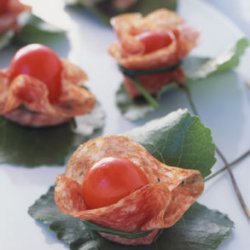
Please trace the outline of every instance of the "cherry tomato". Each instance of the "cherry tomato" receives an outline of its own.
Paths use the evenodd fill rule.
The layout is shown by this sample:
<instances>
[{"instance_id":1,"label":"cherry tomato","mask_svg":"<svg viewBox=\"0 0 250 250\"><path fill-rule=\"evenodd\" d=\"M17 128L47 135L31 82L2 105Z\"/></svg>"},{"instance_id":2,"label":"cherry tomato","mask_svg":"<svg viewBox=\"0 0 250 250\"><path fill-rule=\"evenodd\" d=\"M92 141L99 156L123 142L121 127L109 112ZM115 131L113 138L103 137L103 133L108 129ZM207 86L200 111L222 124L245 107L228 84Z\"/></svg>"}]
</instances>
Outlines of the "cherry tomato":
<instances>
[{"instance_id":1,"label":"cherry tomato","mask_svg":"<svg viewBox=\"0 0 250 250\"><path fill-rule=\"evenodd\" d=\"M36 78L40 80L46 84L48 89L50 102L53 103L57 102L59 97L61 93L61 78L62 64L60 60L56 54L52 50L45 46L38 44L32 44L24 47L17 51L12 60L9 69L10 75L10 79L13 80L17 76L21 74L28 75Z\"/></svg>"},{"instance_id":2,"label":"cherry tomato","mask_svg":"<svg viewBox=\"0 0 250 250\"><path fill-rule=\"evenodd\" d=\"M108 157L103 159L98 162L91 168L89 170L86 175L82 185L83 197L88 208L92 209L107 206L115 203L132 192L140 188L148 183L147 177L142 170L129 160L120 158Z\"/></svg>"},{"instance_id":3,"label":"cherry tomato","mask_svg":"<svg viewBox=\"0 0 250 250\"><path fill-rule=\"evenodd\" d=\"M8 10L9 0L0 0L0 14L3 14Z\"/></svg>"},{"instance_id":4,"label":"cherry tomato","mask_svg":"<svg viewBox=\"0 0 250 250\"><path fill-rule=\"evenodd\" d=\"M173 39L172 33L165 33L154 31L146 31L136 36L136 39L143 43L145 47L145 49L144 53L146 54L162 48L167 46L172 43Z\"/></svg>"}]
</instances>

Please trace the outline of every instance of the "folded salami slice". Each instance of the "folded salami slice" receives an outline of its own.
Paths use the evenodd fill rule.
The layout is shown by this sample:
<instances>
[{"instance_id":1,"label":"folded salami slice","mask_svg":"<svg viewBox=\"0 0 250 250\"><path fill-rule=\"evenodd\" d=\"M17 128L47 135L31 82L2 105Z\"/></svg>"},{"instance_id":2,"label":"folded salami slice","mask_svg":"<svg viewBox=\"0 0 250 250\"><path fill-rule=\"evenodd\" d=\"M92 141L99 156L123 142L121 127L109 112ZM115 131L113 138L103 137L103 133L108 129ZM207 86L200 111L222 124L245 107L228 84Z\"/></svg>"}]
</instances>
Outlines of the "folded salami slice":
<instances>
[{"instance_id":1,"label":"folded salami slice","mask_svg":"<svg viewBox=\"0 0 250 250\"><path fill-rule=\"evenodd\" d=\"M128 70L156 69L165 67L165 72L153 74L152 73L143 75L139 74L137 78L144 87L151 93L155 94L159 92L166 84L174 82L179 83L183 83L185 79L183 71L179 63L183 57L187 56L190 51L197 45L199 34L194 28L190 26L180 17L174 12L164 9L160 9L151 13L144 17L138 13L125 14L117 16L111 19L111 23L119 41L112 44L109 49L110 54L117 60L120 65ZM125 74L125 86L129 94L134 97L140 95L140 94L134 85L133 85L129 76Z\"/></svg>"},{"instance_id":2,"label":"folded salami slice","mask_svg":"<svg viewBox=\"0 0 250 250\"><path fill-rule=\"evenodd\" d=\"M18 0L4 0L7 2L3 3L3 6L0 6L0 34L8 31L12 31L16 32L18 31L20 27L19 28L18 18L22 13L29 12L31 11L31 7L22 3ZM1 3L2 4L3 0Z\"/></svg>"},{"instance_id":3,"label":"folded salami slice","mask_svg":"<svg viewBox=\"0 0 250 250\"><path fill-rule=\"evenodd\" d=\"M92 94L86 89L81 86L88 79L86 73L77 66L64 59L61 60L62 66L61 80L62 90L59 99L56 103L50 103L48 95L48 90L45 83L29 75L20 75L11 80L9 74L8 70L0 70L0 114L5 116L5 117L22 125L36 127L50 126L59 124L69 120L78 115L82 115L91 111L95 104L96 100L93 94ZM45 75L48 72L44 72Z\"/></svg>"},{"instance_id":4,"label":"folded salami slice","mask_svg":"<svg viewBox=\"0 0 250 250\"><path fill-rule=\"evenodd\" d=\"M55 190L55 201L59 209L64 213L80 219L89 221L105 227L125 232L136 232L151 231L149 235L139 238L129 239L115 235L105 233L101 233L102 237L124 244L136 245L141 244L151 244L160 229L170 227L175 224L195 201L202 192L204 187L203 179L199 171L167 166L156 159L143 147L126 136L113 136L111 135L97 138L89 141L79 147L69 160L65 174L58 177ZM82 189L82 185L88 172L98 162L107 157L117 157L131 161L134 164L147 176L148 183L117 201L113 204L97 208L89 209L86 204Z\"/></svg>"}]
</instances>

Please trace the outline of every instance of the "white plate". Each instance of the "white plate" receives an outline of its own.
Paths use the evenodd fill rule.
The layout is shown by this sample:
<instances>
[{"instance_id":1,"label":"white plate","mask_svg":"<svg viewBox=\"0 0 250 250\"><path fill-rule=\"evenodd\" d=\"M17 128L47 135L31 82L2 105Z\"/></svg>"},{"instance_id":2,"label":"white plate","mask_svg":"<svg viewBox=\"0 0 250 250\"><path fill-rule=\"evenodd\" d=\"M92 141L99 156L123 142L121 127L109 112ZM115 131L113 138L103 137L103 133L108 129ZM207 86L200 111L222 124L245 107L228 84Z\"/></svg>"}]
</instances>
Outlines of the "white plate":
<instances>
[{"instance_id":1,"label":"white plate","mask_svg":"<svg viewBox=\"0 0 250 250\"><path fill-rule=\"evenodd\" d=\"M125 131L144 122L132 123L123 118L115 106L115 98L114 93L123 76L118 72L115 62L106 52L109 45L114 39L112 31L98 22L92 17L83 15L79 12L65 12L61 0L25 0L33 4L36 13L68 30L70 43L58 44L54 47L60 55L69 57L73 62L83 67L87 72L90 79L89 86L101 102L107 113L105 133L116 133ZM30 249L43 250L48 249L59 250L68 248L58 241L53 233L33 220L27 213L28 207L53 184L57 175L63 172L63 167L48 168L44 167L34 169L18 168L3 164L0 168L0 248L7 250L17 250ZM244 79L232 71L226 78L214 77L206 84L197 84L192 88L193 94L203 121L212 129L215 140L230 162L250 147L250 99L249 92L244 83ZM187 21L200 29L202 37L199 47L195 50L193 54L206 55L214 55L233 44L242 34L229 20L201 0L182 0L180 6L180 13ZM230 238L223 243L220 248L230 250L240 249L245 250L250 246L249 227L239 205L231 185L228 175L224 174L207 185L206 190L200 200L203 204L227 214L235 223L235 228ZM250 175L250 158L235 167L234 172L247 203L250 207L250 200L248 180ZM167 95L165 112L157 112L149 116L148 120L180 108L189 107L182 93L172 92ZM240 68L242 75L250 78L249 68L250 62L250 55L246 55ZM13 51L1 52L1 66L7 66ZM214 168L219 168L223 164L219 161Z\"/></svg>"}]
</instances>

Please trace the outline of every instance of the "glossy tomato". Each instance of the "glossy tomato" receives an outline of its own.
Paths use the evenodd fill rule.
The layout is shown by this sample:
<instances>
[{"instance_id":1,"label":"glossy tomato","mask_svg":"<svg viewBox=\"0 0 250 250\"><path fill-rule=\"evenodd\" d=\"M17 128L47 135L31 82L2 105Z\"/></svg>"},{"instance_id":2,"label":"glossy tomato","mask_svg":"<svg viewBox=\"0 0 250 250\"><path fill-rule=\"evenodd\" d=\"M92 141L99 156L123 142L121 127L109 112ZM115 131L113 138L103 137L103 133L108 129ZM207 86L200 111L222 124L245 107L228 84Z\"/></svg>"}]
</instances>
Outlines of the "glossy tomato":
<instances>
[{"instance_id":1,"label":"glossy tomato","mask_svg":"<svg viewBox=\"0 0 250 250\"><path fill-rule=\"evenodd\" d=\"M61 80L62 64L60 60L56 54L52 50L45 46L38 44L32 44L24 47L17 51L12 60L9 68L10 78L12 80L17 76L21 74L27 75L31 76L40 80L46 84L48 89L50 102L54 103L58 101L61 93Z\"/></svg>"},{"instance_id":2,"label":"glossy tomato","mask_svg":"<svg viewBox=\"0 0 250 250\"><path fill-rule=\"evenodd\" d=\"M88 171L86 175L82 186L83 196L87 207L91 209L96 208L107 206L115 203L132 192L140 188L148 183L147 177L141 169L129 160L120 158L109 157L103 159L98 162Z\"/></svg>"},{"instance_id":3,"label":"glossy tomato","mask_svg":"<svg viewBox=\"0 0 250 250\"><path fill-rule=\"evenodd\" d=\"M165 47L171 44L172 43L174 38L173 37L172 33L164 33L156 31L146 31L136 36L136 39L143 43L145 47L145 49L144 53L146 54L154 51Z\"/></svg>"},{"instance_id":4,"label":"glossy tomato","mask_svg":"<svg viewBox=\"0 0 250 250\"><path fill-rule=\"evenodd\" d=\"M7 10L8 12L9 1L10 0L0 0L0 14L4 14Z\"/></svg>"}]
</instances>

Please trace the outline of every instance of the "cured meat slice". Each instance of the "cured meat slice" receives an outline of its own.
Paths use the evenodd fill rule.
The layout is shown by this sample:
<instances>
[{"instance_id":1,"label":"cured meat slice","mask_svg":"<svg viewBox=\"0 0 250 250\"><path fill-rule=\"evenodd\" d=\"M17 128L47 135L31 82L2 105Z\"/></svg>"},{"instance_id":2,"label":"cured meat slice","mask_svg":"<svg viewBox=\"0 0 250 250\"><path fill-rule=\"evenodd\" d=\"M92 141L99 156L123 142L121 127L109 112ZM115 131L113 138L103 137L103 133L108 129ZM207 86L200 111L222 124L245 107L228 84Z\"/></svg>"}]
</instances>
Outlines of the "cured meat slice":
<instances>
[{"instance_id":1,"label":"cured meat slice","mask_svg":"<svg viewBox=\"0 0 250 250\"><path fill-rule=\"evenodd\" d=\"M126 136L113 136L111 135L97 138L89 141L78 148L69 160L65 174L58 177L55 190L55 201L59 209L64 213L80 219L89 221L105 227L126 232L138 232L151 230L150 234L144 237L133 239L129 239L117 236L111 234L101 233L103 237L124 244L138 245L139 244L150 244L154 239L159 229L170 227L176 223L184 213L194 202L203 191L204 185L201 174L196 170L190 170L167 166L156 159L143 147ZM149 182L145 185L113 204L95 209L88 209L85 203L81 187L87 172L94 164L106 157L118 157L129 160L144 172Z\"/></svg>"},{"instance_id":2,"label":"cured meat slice","mask_svg":"<svg viewBox=\"0 0 250 250\"><path fill-rule=\"evenodd\" d=\"M124 14L112 18L111 23L119 41L112 43L109 49L110 54L117 60L120 65L127 69L139 70L144 69L155 69L169 66L177 64L184 57L197 45L199 34L194 28L190 26L180 17L174 12L164 9L159 9L144 17L138 13ZM151 93L158 93L162 87L169 83L175 82L180 83L184 83L183 72L180 66L178 66L170 71L163 72L161 79L156 79L159 78L159 74L154 74L142 76L139 77L140 83ZM151 47L154 47L157 42L163 36L168 37L169 41L162 45L160 40L161 47L155 48L151 51L147 52L147 44L137 38L146 33L154 33L161 34L160 38L154 38L154 41L149 41ZM125 86L129 94L134 97L140 94L130 81L125 77ZM155 84L159 80L160 82Z\"/></svg>"},{"instance_id":3,"label":"cured meat slice","mask_svg":"<svg viewBox=\"0 0 250 250\"><path fill-rule=\"evenodd\" d=\"M9 2L8 5L6 12L0 14L0 34L8 31L11 30L15 32L16 32L19 30L18 17L19 15L25 12L29 12L31 11L31 7L22 3L18 0L5 0Z\"/></svg>"},{"instance_id":4,"label":"cured meat slice","mask_svg":"<svg viewBox=\"0 0 250 250\"><path fill-rule=\"evenodd\" d=\"M64 59L65 60L61 60L63 66L63 70L61 75L62 91L58 102L54 104L50 103L48 96L48 90L45 83L33 77L26 75L20 75L10 81L8 73L8 70L0 70L0 114L13 121L17 122L22 125L36 127L50 126L59 124L69 120L78 115L82 115L91 111L95 104L95 96L81 85L88 79L86 73L76 66Z\"/></svg>"}]
</instances>

